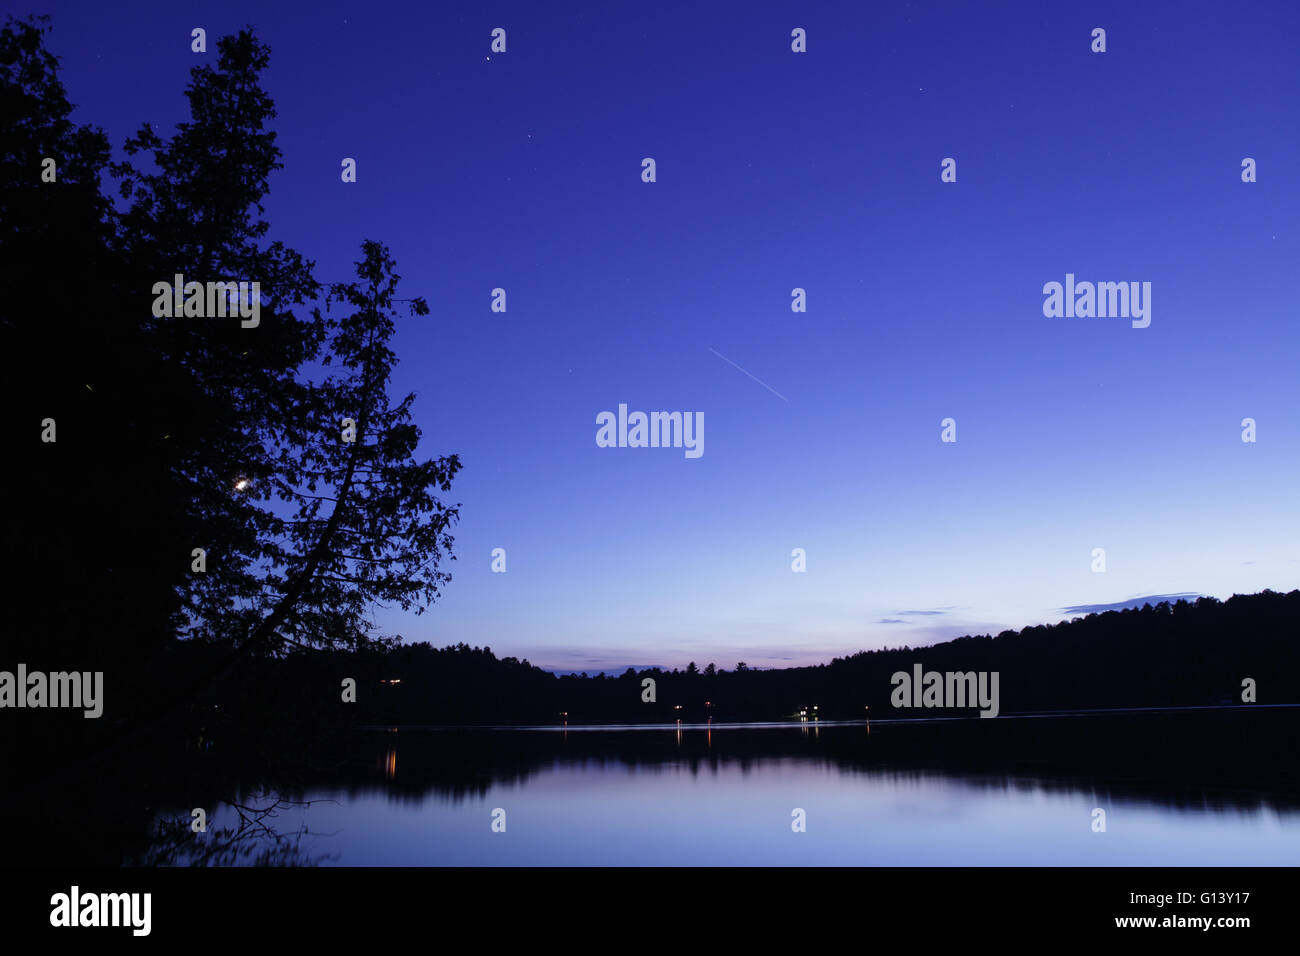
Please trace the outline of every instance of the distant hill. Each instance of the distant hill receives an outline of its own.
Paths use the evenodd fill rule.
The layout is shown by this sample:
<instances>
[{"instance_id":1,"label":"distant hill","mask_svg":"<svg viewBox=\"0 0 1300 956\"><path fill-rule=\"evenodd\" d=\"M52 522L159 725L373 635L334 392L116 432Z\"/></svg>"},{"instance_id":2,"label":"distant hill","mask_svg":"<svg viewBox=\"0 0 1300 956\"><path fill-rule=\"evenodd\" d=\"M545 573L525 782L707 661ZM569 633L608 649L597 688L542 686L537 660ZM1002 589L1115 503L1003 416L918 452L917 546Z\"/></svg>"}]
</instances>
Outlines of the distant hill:
<instances>
[{"instance_id":1,"label":"distant hill","mask_svg":"<svg viewBox=\"0 0 1300 956\"><path fill-rule=\"evenodd\" d=\"M570 723L729 720L778 720L806 708L825 719L973 716L974 712L891 707L891 674L921 665L924 671L998 671L1001 713L1067 709L1202 705L1242 700L1242 679L1254 679L1259 703L1300 703L1300 590L1234 596L1228 602L1206 597L1090 615L1070 621L989 635L964 637L926 647L865 651L821 665L774 670L628 670L619 676L558 676L514 657L499 659L489 649L461 645L439 649L424 643L402 646L372 661L375 673L358 698L357 717L379 723L558 723L564 713ZM642 681L655 680L655 702L642 702Z\"/></svg>"}]
</instances>

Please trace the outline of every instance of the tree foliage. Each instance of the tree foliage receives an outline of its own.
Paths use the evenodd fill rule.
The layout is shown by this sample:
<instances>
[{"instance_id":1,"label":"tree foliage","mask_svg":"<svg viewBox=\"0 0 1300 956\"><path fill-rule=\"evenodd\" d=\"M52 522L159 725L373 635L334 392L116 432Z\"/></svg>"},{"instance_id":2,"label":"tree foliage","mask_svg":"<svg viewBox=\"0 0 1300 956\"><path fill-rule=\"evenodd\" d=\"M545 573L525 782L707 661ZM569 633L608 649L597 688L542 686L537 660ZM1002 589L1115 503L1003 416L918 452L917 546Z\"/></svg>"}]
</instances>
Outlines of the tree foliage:
<instances>
[{"instance_id":1,"label":"tree foliage","mask_svg":"<svg viewBox=\"0 0 1300 956\"><path fill-rule=\"evenodd\" d=\"M45 48L46 21L10 19L0 36L0 134L4 160L0 196L0 250L7 270L0 305L0 345L22 365L5 382L33 471L5 482L23 482L31 508L7 529L11 549L30 548L33 559L14 583L32 598L31 646L147 654L179 636L224 642L263 654L297 646L356 646L369 638L371 609L382 601L418 611L439 597L458 510L439 501L461 464L455 456L421 459L411 397L390 399L398 278L392 256L379 242L364 242L356 281L322 288L310 260L271 237L264 204L282 160L272 126L276 108L260 81L271 51L247 29L218 40L216 64L194 67L186 94L190 115L167 136L147 122L124 145L124 158L114 163L103 132L74 124L55 58ZM238 317L155 317L151 288L178 275L186 282L258 282L261 321L246 328ZM38 426L46 417L57 422L57 441L40 443ZM57 182L41 182L41 159L57 159ZM117 203L100 190L106 172L117 178ZM357 422L355 443L340 437L344 417ZM408 312L427 317L424 299L413 299ZM205 552L204 570L193 569L195 549Z\"/></svg>"}]
</instances>

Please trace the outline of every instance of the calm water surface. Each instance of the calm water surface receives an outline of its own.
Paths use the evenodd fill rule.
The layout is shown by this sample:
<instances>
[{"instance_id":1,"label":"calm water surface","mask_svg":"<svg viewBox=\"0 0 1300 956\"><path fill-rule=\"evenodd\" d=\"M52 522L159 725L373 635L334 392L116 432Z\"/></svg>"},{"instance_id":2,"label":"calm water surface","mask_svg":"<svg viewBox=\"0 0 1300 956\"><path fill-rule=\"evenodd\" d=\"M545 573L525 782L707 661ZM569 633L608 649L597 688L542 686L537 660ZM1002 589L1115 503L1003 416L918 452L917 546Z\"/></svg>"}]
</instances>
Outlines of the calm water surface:
<instances>
[{"instance_id":1,"label":"calm water surface","mask_svg":"<svg viewBox=\"0 0 1300 956\"><path fill-rule=\"evenodd\" d=\"M852 724L463 730L406 729L365 734L349 767L317 782L273 794L308 806L282 806L271 821L279 832L296 838L301 862L353 865L1290 865L1300 862L1300 804L1288 773L1279 778L1276 755L1249 752L1262 727L1285 754L1293 738L1274 724L1226 725L1182 716L1157 725L1136 715L1125 724L1000 719L996 738L989 721L938 722L906 726ZM235 812L223 806L210 819L212 829L238 824ZM265 793L245 793L239 802L260 806L270 802ZM1106 810L1106 832L1093 832L1094 808ZM791 830L796 808L806 814L806 833ZM493 811L504 810L505 833L492 832Z\"/></svg>"}]
</instances>

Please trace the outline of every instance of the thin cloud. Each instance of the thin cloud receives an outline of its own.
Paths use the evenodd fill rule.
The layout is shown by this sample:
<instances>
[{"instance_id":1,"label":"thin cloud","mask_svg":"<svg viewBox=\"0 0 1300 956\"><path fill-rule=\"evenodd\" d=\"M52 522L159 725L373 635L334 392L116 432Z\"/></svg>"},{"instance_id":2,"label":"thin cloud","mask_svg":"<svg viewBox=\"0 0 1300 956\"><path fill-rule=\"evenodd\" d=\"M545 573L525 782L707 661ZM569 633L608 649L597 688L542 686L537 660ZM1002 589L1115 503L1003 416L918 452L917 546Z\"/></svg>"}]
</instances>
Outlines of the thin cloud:
<instances>
[{"instance_id":1,"label":"thin cloud","mask_svg":"<svg viewBox=\"0 0 1300 956\"><path fill-rule=\"evenodd\" d=\"M1063 607L1059 609L1062 613L1077 614L1103 613L1108 611L1140 608L1147 604L1157 605L1162 602L1174 603L1180 600L1193 600L1203 596L1198 592L1181 592L1172 594L1156 594L1139 597L1120 602L1105 604L1092 604Z\"/></svg>"}]
</instances>

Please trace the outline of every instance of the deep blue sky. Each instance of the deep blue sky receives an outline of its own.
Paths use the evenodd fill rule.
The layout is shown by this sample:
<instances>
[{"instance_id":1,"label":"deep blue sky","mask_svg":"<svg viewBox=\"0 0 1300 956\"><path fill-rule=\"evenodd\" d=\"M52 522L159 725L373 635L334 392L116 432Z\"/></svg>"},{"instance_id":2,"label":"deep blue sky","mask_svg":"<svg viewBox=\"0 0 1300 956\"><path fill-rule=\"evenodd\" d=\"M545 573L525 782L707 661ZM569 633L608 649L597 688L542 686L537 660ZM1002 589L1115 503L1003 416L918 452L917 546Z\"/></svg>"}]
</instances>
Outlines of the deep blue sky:
<instances>
[{"instance_id":1,"label":"deep blue sky","mask_svg":"<svg viewBox=\"0 0 1300 956\"><path fill-rule=\"evenodd\" d=\"M346 279L364 237L388 243L408 294L428 296L434 313L402 327L397 388L416 391L426 454L460 453L466 465L449 499L463 504L451 585L424 617L380 612L385 629L439 644L466 641L557 669L807 663L858 650L1058 620L1080 607L1154 594L1292 590L1300 578L1300 386L1300 233L1300 3L1266 3L690 3L38 3L14 12L49 12L77 120L104 126L117 146L146 119L164 133L184 117L189 67L215 60L216 37L250 23L273 50L266 83L276 101L283 162L267 207L273 234L317 261L321 280ZM1070 272L1080 280L1152 282L1152 325L1135 330L1126 319L1044 318L1042 285ZM704 456L691 461L678 449L597 448L595 416L618 407L704 412ZM209 53L189 52L194 26L208 30ZM358 183L340 182L342 157L357 158ZM958 183L940 183L942 158L957 158ZM791 28L808 30L808 53L790 52ZM958 442L940 443L940 419L956 418ZM507 53L489 53L492 28L507 29ZM807 289L808 313L790 312L792 288ZM1241 183L1240 161L1257 159L1259 182ZM490 312L490 290L506 288L508 312ZM1258 443L1241 442L1241 419L1258 420ZM641 183L640 161L655 157L659 181ZM1092 28L1107 29L1107 53L1090 52ZM491 573L494 547L507 549L507 573ZM1106 548L1107 573L1090 571L1094 547ZM807 550L807 573L791 572L794 547Z\"/></svg>"}]
</instances>

